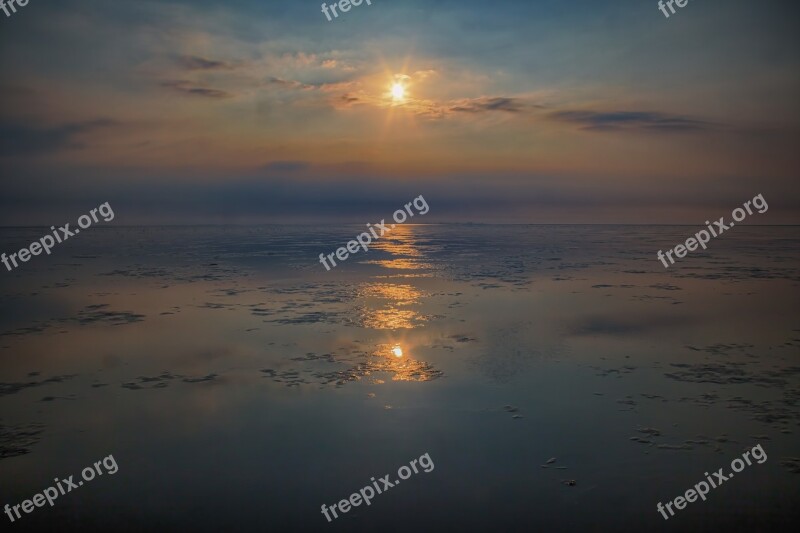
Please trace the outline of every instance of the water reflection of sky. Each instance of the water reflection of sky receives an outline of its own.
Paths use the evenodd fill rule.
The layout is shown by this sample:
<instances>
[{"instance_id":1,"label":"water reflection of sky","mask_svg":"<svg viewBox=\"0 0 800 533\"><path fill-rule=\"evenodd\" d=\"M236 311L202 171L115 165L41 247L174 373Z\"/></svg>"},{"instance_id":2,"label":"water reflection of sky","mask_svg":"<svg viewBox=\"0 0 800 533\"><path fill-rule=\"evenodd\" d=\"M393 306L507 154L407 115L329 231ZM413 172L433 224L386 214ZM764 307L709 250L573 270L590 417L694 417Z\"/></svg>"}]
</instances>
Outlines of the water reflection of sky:
<instances>
[{"instance_id":1,"label":"water reflection of sky","mask_svg":"<svg viewBox=\"0 0 800 533\"><path fill-rule=\"evenodd\" d=\"M387 494L380 503L331 528L366 530L381 527L490 529L524 523L533 497L537 524L557 524L565 530L613 528L622 513L630 525L653 529L654 503L681 493L703 471L721 466L758 440L771 457L732 492L680 517L693 528L711 517L735 529L731 507L772 509L796 500L796 482L782 460L797 455L798 377L798 236L792 228L747 228L666 273L653 257L653 248L677 240L685 228L641 228L406 226L370 251L328 272L313 260L320 251L351 238L353 228L327 228L310 236L307 228L128 229L88 234L71 248L1 279L4 301L0 324L2 358L0 466L4 502L20 502L50 483L113 452L121 471L52 508L36 510L18 529L36 530L57 520L67 526L80 523L114 529L142 521L212 532L229 526L234 515L244 530L264 525L310 531L320 526L319 505L346 497L369 480L429 451L437 470ZM23 229L0 231L0 242L7 250L29 237ZM502 515L485 515L485 506L503 507ZM778 232L782 248L775 252L770 232ZM642 471L659 482L641 486ZM542 462L556 456L555 467L541 468Z\"/></svg>"}]
</instances>

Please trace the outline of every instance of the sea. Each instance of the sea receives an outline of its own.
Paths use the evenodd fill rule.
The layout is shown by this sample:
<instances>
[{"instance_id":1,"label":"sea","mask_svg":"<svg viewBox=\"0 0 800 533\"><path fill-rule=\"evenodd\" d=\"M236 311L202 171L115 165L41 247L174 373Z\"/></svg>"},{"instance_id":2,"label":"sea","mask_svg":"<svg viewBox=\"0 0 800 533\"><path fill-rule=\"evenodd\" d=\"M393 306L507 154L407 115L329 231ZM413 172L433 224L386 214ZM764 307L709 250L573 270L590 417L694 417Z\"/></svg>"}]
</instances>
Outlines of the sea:
<instances>
[{"instance_id":1,"label":"sea","mask_svg":"<svg viewBox=\"0 0 800 533\"><path fill-rule=\"evenodd\" d=\"M798 524L800 509L800 226L738 226L666 269L655 255L686 240L699 229L688 226L402 224L329 271L318 260L359 235L364 225L162 226L124 227L111 224L92 227L10 271L0 265L0 505L18 505L71 476L80 481L83 469L112 455L118 467L13 520L0 514L7 531L685 531L788 531ZM767 459L753 463L667 519L657 510L732 462L759 445ZM387 478L393 486L328 521L323 511L373 483ZM0 251L11 254L49 232L47 228L0 228ZM401 480L397 471L427 453L433 467Z\"/></svg>"}]
</instances>

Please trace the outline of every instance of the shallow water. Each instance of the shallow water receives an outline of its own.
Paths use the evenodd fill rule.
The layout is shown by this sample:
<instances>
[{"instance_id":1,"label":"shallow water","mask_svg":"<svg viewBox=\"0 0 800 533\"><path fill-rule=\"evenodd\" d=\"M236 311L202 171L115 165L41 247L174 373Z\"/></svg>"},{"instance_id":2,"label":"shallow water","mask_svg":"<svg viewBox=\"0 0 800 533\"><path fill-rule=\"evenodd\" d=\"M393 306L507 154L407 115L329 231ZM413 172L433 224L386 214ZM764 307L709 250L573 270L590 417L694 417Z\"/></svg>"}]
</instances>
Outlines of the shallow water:
<instances>
[{"instance_id":1,"label":"shallow water","mask_svg":"<svg viewBox=\"0 0 800 533\"><path fill-rule=\"evenodd\" d=\"M405 225L328 272L317 260L358 235L361 226L314 226L93 228L1 277L0 504L17 504L112 453L120 471L94 480L13 523L17 531L53 527L124 531L188 528L196 530L519 530L705 530L758 531L797 523L800 414L800 227L737 227L667 270L654 256L693 235L694 227L578 226ZM656 510L656 503L671 500L760 442L769 460L751 466L666 522ZM328 524L319 507L336 502L427 452L435 465ZM11 252L44 234L43 228L0 229L0 250Z\"/></svg>"}]
</instances>

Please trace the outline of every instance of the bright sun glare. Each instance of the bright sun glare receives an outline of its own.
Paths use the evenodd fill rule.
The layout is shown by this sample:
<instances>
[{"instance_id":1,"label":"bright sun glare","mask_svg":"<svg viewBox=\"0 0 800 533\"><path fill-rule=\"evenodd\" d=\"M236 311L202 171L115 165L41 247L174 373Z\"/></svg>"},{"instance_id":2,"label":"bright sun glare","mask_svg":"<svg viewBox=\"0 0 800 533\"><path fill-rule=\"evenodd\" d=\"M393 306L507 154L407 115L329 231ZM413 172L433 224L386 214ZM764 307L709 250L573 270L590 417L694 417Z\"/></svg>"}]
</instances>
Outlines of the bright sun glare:
<instances>
[{"instance_id":1,"label":"bright sun glare","mask_svg":"<svg viewBox=\"0 0 800 533\"><path fill-rule=\"evenodd\" d=\"M405 89L403 85L399 83L394 83L392 87L391 92L393 100L402 100L405 95Z\"/></svg>"},{"instance_id":2,"label":"bright sun glare","mask_svg":"<svg viewBox=\"0 0 800 533\"><path fill-rule=\"evenodd\" d=\"M400 346L396 346L392 349L392 353L397 357L401 357L403 356L403 352L401 347Z\"/></svg>"}]
</instances>

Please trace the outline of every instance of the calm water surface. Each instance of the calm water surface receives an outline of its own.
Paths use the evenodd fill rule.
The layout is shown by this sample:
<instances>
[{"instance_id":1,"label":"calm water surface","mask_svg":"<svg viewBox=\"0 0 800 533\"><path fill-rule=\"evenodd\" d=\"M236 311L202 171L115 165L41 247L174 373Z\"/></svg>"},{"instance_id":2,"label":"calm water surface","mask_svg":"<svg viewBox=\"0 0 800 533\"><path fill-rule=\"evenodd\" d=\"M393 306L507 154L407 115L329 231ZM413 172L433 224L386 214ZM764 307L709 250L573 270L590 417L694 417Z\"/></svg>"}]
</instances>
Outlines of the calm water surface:
<instances>
[{"instance_id":1,"label":"calm water surface","mask_svg":"<svg viewBox=\"0 0 800 533\"><path fill-rule=\"evenodd\" d=\"M197 531L596 531L765 531L797 524L800 482L800 227L737 227L667 270L654 256L697 232L694 227L405 225L328 273L317 260L359 234L362 226L164 227L94 227L0 277L3 304L0 319L0 505L17 504L112 453L119 467L10 525L14 530ZM673 499L759 442L768 456L665 523L655 504ZM350 494L427 452L435 465L328 524L320 511ZM0 229L0 250L10 253L44 234L45 228Z\"/></svg>"}]
</instances>

